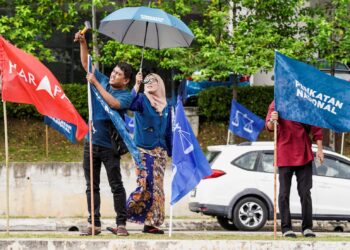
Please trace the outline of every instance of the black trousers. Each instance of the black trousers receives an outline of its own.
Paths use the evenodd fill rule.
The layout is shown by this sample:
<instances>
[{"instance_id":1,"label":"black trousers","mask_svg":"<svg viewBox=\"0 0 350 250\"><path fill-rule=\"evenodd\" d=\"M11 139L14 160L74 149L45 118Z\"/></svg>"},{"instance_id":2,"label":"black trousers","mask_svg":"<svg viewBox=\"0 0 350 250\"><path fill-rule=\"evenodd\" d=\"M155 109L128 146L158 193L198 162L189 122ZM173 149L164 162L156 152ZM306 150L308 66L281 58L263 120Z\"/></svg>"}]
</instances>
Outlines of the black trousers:
<instances>
[{"instance_id":1,"label":"black trousers","mask_svg":"<svg viewBox=\"0 0 350 250\"><path fill-rule=\"evenodd\" d=\"M312 229L313 224L312 219L312 200L311 196L312 180L312 161L303 166L281 167L278 168L279 172L279 195L278 199L280 215L281 219L281 225L282 233L292 229L291 217L290 210L290 194L291 182L293 174L295 173L297 180L297 188L300 199L302 212L302 230L308 229Z\"/></svg>"},{"instance_id":2,"label":"black trousers","mask_svg":"<svg viewBox=\"0 0 350 250\"><path fill-rule=\"evenodd\" d=\"M94 203L94 214L95 226L101 226L100 216L100 175L102 162L105 167L110 187L113 194L114 206L115 211L117 215L116 220L116 225L125 225L127 217L126 206L126 193L123 185L120 167L120 157L114 153L112 149L107 148L95 145L93 145L93 181ZM90 168L89 143L85 143L84 148L84 156L83 163L84 173L86 181L86 190L88 210L90 215L87 222L92 223L91 216L91 203Z\"/></svg>"}]
</instances>

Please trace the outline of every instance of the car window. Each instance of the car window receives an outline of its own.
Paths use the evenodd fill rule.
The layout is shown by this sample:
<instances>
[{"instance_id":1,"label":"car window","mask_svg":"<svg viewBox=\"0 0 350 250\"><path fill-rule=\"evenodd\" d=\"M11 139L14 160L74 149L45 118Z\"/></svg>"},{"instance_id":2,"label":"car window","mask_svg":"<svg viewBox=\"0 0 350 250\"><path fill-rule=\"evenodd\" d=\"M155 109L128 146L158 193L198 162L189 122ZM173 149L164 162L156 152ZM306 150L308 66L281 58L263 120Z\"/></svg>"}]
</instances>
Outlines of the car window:
<instances>
[{"instance_id":1,"label":"car window","mask_svg":"<svg viewBox=\"0 0 350 250\"><path fill-rule=\"evenodd\" d=\"M337 178L350 179L350 165L335 158L325 157L323 164L320 166L316 167L316 174L319 176L333 177Z\"/></svg>"},{"instance_id":2,"label":"car window","mask_svg":"<svg viewBox=\"0 0 350 250\"><path fill-rule=\"evenodd\" d=\"M231 164L233 164L243 169L249 170L253 170L255 166L255 164L258 154L258 152L251 152L243 155L231 162Z\"/></svg>"},{"instance_id":3,"label":"car window","mask_svg":"<svg viewBox=\"0 0 350 250\"><path fill-rule=\"evenodd\" d=\"M211 166L213 162L221 152L219 151L208 151L206 154L206 158L210 164Z\"/></svg>"},{"instance_id":4,"label":"car window","mask_svg":"<svg viewBox=\"0 0 350 250\"><path fill-rule=\"evenodd\" d=\"M263 172L272 173L274 172L274 168L273 164L274 160L274 155L270 153L263 153L261 157L261 171Z\"/></svg>"},{"instance_id":5,"label":"car window","mask_svg":"<svg viewBox=\"0 0 350 250\"><path fill-rule=\"evenodd\" d=\"M322 70L330 70L331 66L326 60L320 60L316 63L316 67ZM344 64L340 62L335 62L335 70L344 71L349 71L349 68Z\"/></svg>"},{"instance_id":6,"label":"car window","mask_svg":"<svg viewBox=\"0 0 350 250\"><path fill-rule=\"evenodd\" d=\"M335 69L338 70L348 70L348 69L345 64L344 64L337 62L335 65Z\"/></svg>"}]
</instances>

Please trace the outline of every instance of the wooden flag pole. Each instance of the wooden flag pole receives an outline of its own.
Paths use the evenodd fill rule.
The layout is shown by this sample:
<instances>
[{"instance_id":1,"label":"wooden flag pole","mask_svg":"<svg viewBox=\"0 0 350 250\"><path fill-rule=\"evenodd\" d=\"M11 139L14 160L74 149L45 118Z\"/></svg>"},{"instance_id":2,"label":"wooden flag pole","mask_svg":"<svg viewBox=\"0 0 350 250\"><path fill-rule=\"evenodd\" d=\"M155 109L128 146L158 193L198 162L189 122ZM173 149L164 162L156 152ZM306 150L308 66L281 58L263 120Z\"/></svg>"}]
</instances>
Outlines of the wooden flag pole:
<instances>
[{"instance_id":1,"label":"wooden flag pole","mask_svg":"<svg viewBox=\"0 0 350 250\"><path fill-rule=\"evenodd\" d=\"M88 89L88 101L89 121L89 142L90 170L90 202L91 210L90 208L91 214L92 235L93 237L95 234L95 230L94 201L94 184L93 186L94 181L93 170L94 170L93 165L93 155L92 134L92 130L93 125L92 118L92 109L91 92L90 83L89 81L87 85ZM88 64L89 62L88 68L88 70L91 74L92 72L91 57L92 56L88 55Z\"/></svg>"},{"instance_id":2,"label":"wooden flag pole","mask_svg":"<svg viewBox=\"0 0 350 250\"><path fill-rule=\"evenodd\" d=\"M92 136L92 122L90 119L89 124L89 145L90 163L90 197L91 215L92 232L92 236L96 235L95 234L95 223L94 218L95 220L94 211L94 191L93 184L94 180L93 171L93 155Z\"/></svg>"},{"instance_id":3,"label":"wooden flag pole","mask_svg":"<svg viewBox=\"0 0 350 250\"><path fill-rule=\"evenodd\" d=\"M45 144L46 142L46 157L48 160L48 125L45 125L46 137Z\"/></svg>"},{"instance_id":4,"label":"wooden flag pole","mask_svg":"<svg viewBox=\"0 0 350 250\"><path fill-rule=\"evenodd\" d=\"M7 120L7 114L6 105L6 101L3 101L3 106L4 124L5 144L5 156L6 176L6 231L8 235L9 233L10 229L10 222L9 224L10 217L9 212L10 214L10 207L9 184L9 166L8 139Z\"/></svg>"},{"instance_id":5,"label":"wooden flag pole","mask_svg":"<svg viewBox=\"0 0 350 250\"><path fill-rule=\"evenodd\" d=\"M278 239L277 238L277 199L277 121L274 121L274 240Z\"/></svg>"}]
</instances>

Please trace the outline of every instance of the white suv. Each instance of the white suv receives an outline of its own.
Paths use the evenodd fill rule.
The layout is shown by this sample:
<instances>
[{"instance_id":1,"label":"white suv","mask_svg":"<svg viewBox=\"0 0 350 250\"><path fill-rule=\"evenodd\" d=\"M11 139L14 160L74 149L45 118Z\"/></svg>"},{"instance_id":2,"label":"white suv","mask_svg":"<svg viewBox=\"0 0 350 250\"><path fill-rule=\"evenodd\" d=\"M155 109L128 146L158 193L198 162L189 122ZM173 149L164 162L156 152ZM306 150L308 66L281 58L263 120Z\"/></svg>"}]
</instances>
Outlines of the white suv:
<instances>
[{"instance_id":1,"label":"white suv","mask_svg":"<svg viewBox=\"0 0 350 250\"><path fill-rule=\"evenodd\" d=\"M247 142L237 145L231 145L209 146L207 156L213 170L213 174L202 181L192 192L189 207L191 211L216 216L220 225L227 230L240 230L251 231L258 230L264 226L267 220L273 220L273 189L274 185L273 176L273 142ZM316 220L350 220L350 159L329 150L324 150L325 158L323 165L316 167L313 162L313 187L311 191L313 202L313 215ZM295 176L293 178L290 199L290 207L292 218L301 219L301 211L300 200L297 192ZM313 151L318 149L313 145Z\"/></svg>"}]
</instances>

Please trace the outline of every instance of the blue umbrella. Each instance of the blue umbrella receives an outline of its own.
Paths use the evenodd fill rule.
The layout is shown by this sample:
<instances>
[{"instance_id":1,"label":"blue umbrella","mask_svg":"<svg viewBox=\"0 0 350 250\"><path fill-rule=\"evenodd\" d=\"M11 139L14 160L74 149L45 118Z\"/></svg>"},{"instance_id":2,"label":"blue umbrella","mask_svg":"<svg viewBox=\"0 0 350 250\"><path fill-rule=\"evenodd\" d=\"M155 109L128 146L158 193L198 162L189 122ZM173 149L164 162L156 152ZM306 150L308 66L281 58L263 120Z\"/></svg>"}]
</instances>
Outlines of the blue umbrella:
<instances>
[{"instance_id":1,"label":"blue umbrella","mask_svg":"<svg viewBox=\"0 0 350 250\"><path fill-rule=\"evenodd\" d=\"M179 19L171 15L160 9L147 7L141 6L143 7L127 7L115 11L103 19L100 23L99 32L116 40L122 43L135 45L152 48L159 49L165 48L186 47L190 46L194 36L190 29ZM143 54L144 50L142 51L141 68L142 69Z\"/></svg>"}]
</instances>

